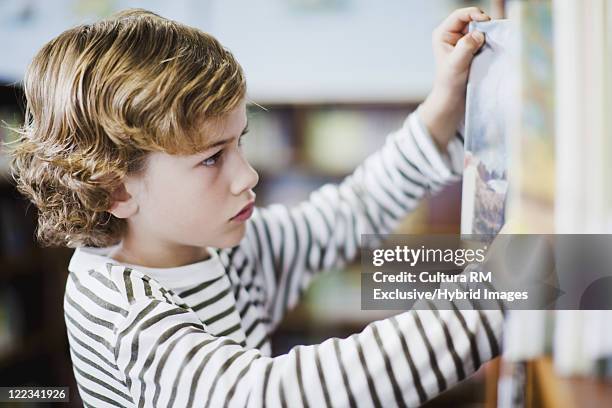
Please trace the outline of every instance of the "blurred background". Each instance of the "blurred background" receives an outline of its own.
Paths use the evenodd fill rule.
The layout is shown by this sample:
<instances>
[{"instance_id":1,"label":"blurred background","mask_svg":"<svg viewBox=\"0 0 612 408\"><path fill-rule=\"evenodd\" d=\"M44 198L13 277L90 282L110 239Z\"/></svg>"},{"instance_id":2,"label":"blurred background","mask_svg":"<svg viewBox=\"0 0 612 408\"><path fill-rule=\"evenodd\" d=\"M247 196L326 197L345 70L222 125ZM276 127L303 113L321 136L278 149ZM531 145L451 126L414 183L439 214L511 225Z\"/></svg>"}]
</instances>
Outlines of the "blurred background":
<instances>
[{"instance_id":1,"label":"blurred background","mask_svg":"<svg viewBox=\"0 0 612 408\"><path fill-rule=\"evenodd\" d=\"M255 103L249 107L249 134L244 140L244 150L261 177L256 191L260 207L275 201L294 205L323 183L340 181L370 153L382 145L387 134L400 127L405 117L423 101L432 85L434 65L430 39L432 30L454 9L477 4L493 17L504 17L506 3L499 0L466 1L458 0L388 0L383 3L364 0L176 0L169 2L158 0L129 1L125 0L0 0L0 119L6 124L0 128L0 139L8 143L18 136L8 128L22 124L24 101L20 83L30 59L44 43L71 26L105 17L127 7L141 7L212 33L232 51L246 72L249 98ZM19 385L70 386L72 406L81 406L72 372L61 305L71 249L41 248L35 243L36 210L15 191L9 176L5 152L0 154L0 386ZM343 337L361 330L368 323L390 313L360 310L360 267L357 262L339 273L329 273L318 278L307 293L304 302L289 315L273 338L274 354L284 353L294 345L316 343L333 336ZM610 388L601 377L585 376L569 379L556 376L548 360L527 370L531 406L560 406L543 402L548 394L570 391L564 406L585 406L586 395L599 396L610 402ZM460 233L461 181L426 199L402 224L397 233ZM497 360L484 366L475 376L432 401L426 406L497 407L498 384L504 381L504 373L518 370Z\"/></svg>"}]
</instances>

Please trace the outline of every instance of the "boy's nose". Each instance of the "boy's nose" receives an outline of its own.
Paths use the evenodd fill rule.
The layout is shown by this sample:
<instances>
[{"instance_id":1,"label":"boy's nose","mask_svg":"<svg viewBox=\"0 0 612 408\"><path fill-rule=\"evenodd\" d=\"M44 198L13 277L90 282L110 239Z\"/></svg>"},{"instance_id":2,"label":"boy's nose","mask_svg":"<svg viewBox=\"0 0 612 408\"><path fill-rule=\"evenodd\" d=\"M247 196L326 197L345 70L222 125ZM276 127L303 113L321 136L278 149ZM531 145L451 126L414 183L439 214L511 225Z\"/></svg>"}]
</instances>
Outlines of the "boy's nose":
<instances>
[{"instance_id":1,"label":"boy's nose","mask_svg":"<svg viewBox=\"0 0 612 408\"><path fill-rule=\"evenodd\" d=\"M242 155L240 155L240 162L234 175L232 179L231 186L231 193L235 195L240 195L246 190L252 189L257 185L259 178L258 174Z\"/></svg>"}]
</instances>

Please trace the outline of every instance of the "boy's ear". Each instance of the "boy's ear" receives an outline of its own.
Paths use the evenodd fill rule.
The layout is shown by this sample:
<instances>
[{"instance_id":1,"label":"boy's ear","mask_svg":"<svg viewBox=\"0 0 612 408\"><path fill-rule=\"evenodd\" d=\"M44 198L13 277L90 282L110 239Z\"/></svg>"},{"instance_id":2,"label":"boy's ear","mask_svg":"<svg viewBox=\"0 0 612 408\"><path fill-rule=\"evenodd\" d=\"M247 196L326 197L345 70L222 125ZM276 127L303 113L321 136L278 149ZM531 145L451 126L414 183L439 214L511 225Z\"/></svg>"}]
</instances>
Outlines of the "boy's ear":
<instances>
[{"instance_id":1,"label":"boy's ear","mask_svg":"<svg viewBox=\"0 0 612 408\"><path fill-rule=\"evenodd\" d=\"M138 209L138 205L136 201L132 195L127 191L125 183L122 183L112 194L112 199L113 201L110 208L108 212L118 218L126 219L132 216L137 213Z\"/></svg>"}]
</instances>

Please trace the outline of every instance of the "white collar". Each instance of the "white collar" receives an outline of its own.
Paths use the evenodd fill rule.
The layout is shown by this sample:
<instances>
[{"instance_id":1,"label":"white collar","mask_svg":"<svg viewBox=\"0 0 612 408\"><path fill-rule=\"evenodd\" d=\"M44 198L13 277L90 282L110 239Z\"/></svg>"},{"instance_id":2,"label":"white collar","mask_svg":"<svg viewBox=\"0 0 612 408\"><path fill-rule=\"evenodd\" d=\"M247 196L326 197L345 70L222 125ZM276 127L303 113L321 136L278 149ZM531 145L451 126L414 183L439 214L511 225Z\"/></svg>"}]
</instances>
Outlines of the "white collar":
<instances>
[{"instance_id":1,"label":"white collar","mask_svg":"<svg viewBox=\"0 0 612 408\"><path fill-rule=\"evenodd\" d=\"M140 272L153 278L167 288L175 290L179 288L185 288L208 281L216 279L225 274L225 269L222 264L219 257L218 252L215 248L207 247L208 251L211 255L208 259L191 264L178 267L166 268L153 268L119 262L113 259L108 256L116 246L103 248L81 247L76 249L70 261L68 268L71 272L87 271L94 269L98 269L102 271L106 271L106 265L110 263L113 266L124 266Z\"/></svg>"}]
</instances>

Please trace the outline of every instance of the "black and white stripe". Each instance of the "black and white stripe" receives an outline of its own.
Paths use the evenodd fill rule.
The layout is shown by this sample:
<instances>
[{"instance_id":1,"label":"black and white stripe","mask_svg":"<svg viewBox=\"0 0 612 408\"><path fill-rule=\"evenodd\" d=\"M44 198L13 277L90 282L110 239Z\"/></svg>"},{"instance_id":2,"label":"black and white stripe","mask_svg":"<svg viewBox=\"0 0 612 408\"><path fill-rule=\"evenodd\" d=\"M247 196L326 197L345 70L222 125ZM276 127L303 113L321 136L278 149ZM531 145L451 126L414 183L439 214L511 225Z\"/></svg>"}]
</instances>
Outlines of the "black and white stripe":
<instances>
[{"instance_id":1,"label":"black and white stripe","mask_svg":"<svg viewBox=\"0 0 612 408\"><path fill-rule=\"evenodd\" d=\"M181 285L163 284L146 271L110 263L103 250L92 255L85 247L76 251L71 263L64 304L73 366L81 395L86 406L172 406L287 406L321 407L330 406L417 406L476 370L481 363L499 353L499 337L502 315L500 311L437 310L433 304L429 310L410 311L369 325L362 332L345 339L330 339L318 345L294 347L289 353L272 358L269 336L290 308L295 305L316 272L344 266L358 255L361 234L390 234L406 214L416 206L426 191L440 188L462 170L462 144L458 138L449 145L450 158L440 156L416 114L412 114L401 129L389 136L383 148L371 156L339 185L326 185L311 194L309 200L292 208L276 205L255 210L241 245L216 253L223 273Z\"/></svg>"}]
</instances>

